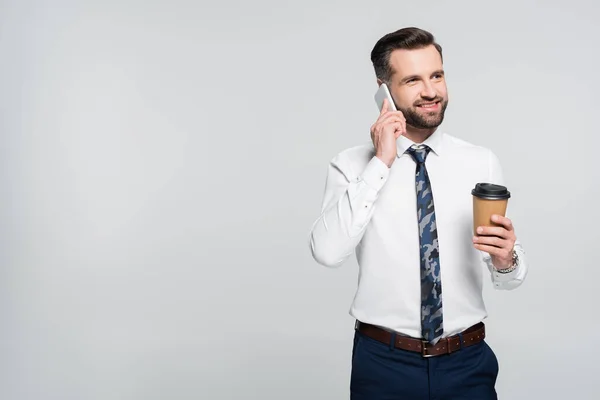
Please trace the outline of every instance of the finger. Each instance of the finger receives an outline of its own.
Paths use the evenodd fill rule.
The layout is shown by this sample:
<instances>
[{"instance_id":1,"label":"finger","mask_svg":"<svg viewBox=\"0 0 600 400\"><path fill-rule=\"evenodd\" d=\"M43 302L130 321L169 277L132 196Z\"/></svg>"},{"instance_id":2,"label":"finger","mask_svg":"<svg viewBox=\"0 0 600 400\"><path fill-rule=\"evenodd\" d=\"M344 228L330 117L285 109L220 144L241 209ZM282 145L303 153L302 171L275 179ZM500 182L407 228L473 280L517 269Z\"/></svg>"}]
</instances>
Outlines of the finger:
<instances>
[{"instance_id":1,"label":"finger","mask_svg":"<svg viewBox=\"0 0 600 400\"><path fill-rule=\"evenodd\" d=\"M491 218L492 222L499 224L506 228L508 231L512 231L514 229L513 226L512 221L508 218L500 215L494 214Z\"/></svg>"},{"instance_id":2,"label":"finger","mask_svg":"<svg viewBox=\"0 0 600 400\"><path fill-rule=\"evenodd\" d=\"M379 120L378 123L384 126L393 123L398 123L396 122L404 123L405 121L404 119L399 117L395 115L386 115Z\"/></svg>"},{"instance_id":3,"label":"finger","mask_svg":"<svg viewBox=\"0 0 600 400\"><path fill-rule=\"evenodd\" d=\"M383 128L381 123L377 122L373 125L373 129L372 133L374 137L380 134Z\"/></svg>"},{"instance_id":4,"label":"finger","mask_svg":"<svg viewBox=\"0 0 600 400\"><path fill-rule=\"evenodd\" d=\"M386 119L386 120L382 122L378 120L373 126L372 129L372 136L374 136L381 135L384 130L385 129L389 126L392 126L396 124L403 124L401 125L405 127L405 122L401 120L396 118L397 119Z\"/></svg>"},{"instance_id":5,"label":"finger","mask_svg":"<svg viewBox=\"0 0 600 400\"><path fill-rule=\"evenodd\" d=\"M405 125L401 122L397 122L391 125L394 129L394 135L396 139L405 133Z\"/></svg>"},{"instance_id":6,"label":"finger","mask_svg":"<svg viewBox=\"0 0 600 400\"><path fill-rule=\"evenodd\" d=\"M507 252L503 249L498 247L480 244L474 244L474 247L478 250L488 253L489 255L498 257L502 258L506 253Z\"/></svg>"},{"instance_id":7,"label":"finger","mask_svg":"<svg viewBox=\"0 0 600 400\"><path fill-rule=\"evenodd\" d=\"M391 132L401 131L402 133L405 129L405 125L402 121L398 121L396 122L388 123L384 125L385 124L378 124L378 125L375 130L375 135L377 136L381 136L385 130L387 130L390 128L394 129Z\"/></svg>"},{"instance_id":8,"label":"finger","mask_svg":"<svg viewBox=\"0 0 600 400\"><path fill-rule=\"evenodd\" d=\"M404 122L399 122L395 130L395 135L396 139L401 136L405 134L406 134L406 123Z\"/></svg>"},{"instance_id":9,"label":"finger","mask_svg":"<svg viewBox=\"0 0 600 400\"><path fill-rule=\"evenodd\" d=\"M398 113L392 112L388 112L387 114L380 116L380 117L377 121L377 123L383 124L387 124L393 122L405 122L405 118L401 115L396 114Z\"/></svg>"},{"instance_id":10,"label":"finger","mask_svg":"<svg viewBox=\"0 0 600 400\"><path fill-rule=\"evenodd\" d=\"M508 247L508 243L509 242L504 239L494 236L475 236L473 239L473 243L482 245L498 247L499 248L503 248Z\"/></svg>"},{"instance_id":11,"label":"finger","mask_svg":"<svg viewBox=\"0 0 600 400\"><path fill-rule=\"evenodd\" d=\"M510 234L510 232L504 227L481 226L477 228L477 234L485 236L495 236L503 238L508 238Z\"/></svg>"},{"instance_id":12,"label":"finger","mask_svg":"<svg viewBox=\"0 0 600 400\"><path fill-rule=\"evenodd\" d=\"M386 118L396 117L400 119L405 120L405 118L402 112L400 111L387 111L387 112L380 115L378 119L381 120L388 119Z\"/></svg>"},{"instance_id":13,"label":"finger","mask_svg":"<svg viewBox=\"0 0 600 400\"><path fill-rule=\"evenodd\" d=\"M386 97L383 101L383 103L380 115L382 115L389 111L389 104L387 99Z\"/></svg>"}]
</instances>

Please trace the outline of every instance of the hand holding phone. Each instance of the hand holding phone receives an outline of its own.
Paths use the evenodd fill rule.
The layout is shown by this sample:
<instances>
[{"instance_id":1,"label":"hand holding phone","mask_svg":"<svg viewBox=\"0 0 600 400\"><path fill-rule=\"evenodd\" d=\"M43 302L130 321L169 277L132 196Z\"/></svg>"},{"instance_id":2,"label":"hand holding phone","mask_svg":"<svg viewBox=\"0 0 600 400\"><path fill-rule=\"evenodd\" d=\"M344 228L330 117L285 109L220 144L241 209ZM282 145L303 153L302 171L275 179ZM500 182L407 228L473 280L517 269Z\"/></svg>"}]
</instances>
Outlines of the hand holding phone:
<instances>
[{"instance_id":1,"label":"hand holding phone","mask_svg":"<svg viewBox=\"0 0 600 400\"><path fill-rule=\"evenodd\" d=\"M371 136L376 152L376 156L379 158L390 168L393 163L397 154L396 141L398 137L406 132L406 121L402 113L396 110L394 103L387 87L381 88L382 84L376 94L375 98L379 105L379 99L381 99L380 114L377 120L371 127Z\"/></svg>"}]
</instances>

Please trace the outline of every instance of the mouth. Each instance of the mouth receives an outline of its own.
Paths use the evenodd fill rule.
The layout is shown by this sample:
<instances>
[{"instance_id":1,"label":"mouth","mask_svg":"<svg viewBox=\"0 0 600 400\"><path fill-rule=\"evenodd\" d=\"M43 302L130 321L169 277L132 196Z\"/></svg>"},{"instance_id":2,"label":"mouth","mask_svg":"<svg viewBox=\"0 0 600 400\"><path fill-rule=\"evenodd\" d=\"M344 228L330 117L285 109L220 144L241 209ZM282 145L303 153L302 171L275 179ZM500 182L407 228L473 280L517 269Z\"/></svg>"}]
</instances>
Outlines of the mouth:
<instances>
[{"instance_id":1,"label":"mouth","mask_svg":"<svg viewBox=\"0 0 600 400\"><path fill-rule=\"evenodd\" d=\"M441 101L436 101L434 102L422 103L416 106L417 108L428 111L435 111L439 108Z\"/></svg>"}]
</instances>

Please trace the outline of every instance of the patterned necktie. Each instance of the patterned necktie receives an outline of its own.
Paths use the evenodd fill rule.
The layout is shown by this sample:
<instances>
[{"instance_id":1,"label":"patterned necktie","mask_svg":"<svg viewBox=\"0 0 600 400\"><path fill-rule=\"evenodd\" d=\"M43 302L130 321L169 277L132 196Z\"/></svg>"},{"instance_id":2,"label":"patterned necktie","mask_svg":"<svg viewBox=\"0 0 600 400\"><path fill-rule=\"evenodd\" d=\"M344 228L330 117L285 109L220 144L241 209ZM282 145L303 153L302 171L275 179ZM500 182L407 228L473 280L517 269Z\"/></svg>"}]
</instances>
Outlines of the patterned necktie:
<instances>
[{"instance_id":1,"label":"patterned necktie","mask_svg":"<svg viewBox=\"0 0 600 400\"><path fill-rule=\"evenodd\" d=\"M412 146L407 151L416 162L416 179L417 213L419 229L421 284L421 325L423 338L427 341L434 344L439 340L443 332L442 299L442 292L440 271L438 239L433 197L429 178L425 164L425 159L431 149L424 145L419 147Z\"/></svg>"}]
</instances>

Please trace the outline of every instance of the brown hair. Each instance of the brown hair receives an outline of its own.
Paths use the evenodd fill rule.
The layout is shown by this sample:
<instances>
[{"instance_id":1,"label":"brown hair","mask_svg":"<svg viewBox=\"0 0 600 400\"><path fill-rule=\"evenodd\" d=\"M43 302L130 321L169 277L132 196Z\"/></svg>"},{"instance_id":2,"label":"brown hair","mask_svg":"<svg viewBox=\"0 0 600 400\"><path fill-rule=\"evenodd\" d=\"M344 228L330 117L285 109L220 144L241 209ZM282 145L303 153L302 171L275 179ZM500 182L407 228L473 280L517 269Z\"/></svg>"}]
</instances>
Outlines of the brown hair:
<instances>
[{"instance_id":1,"label":"brown hair","mask_svg":"<svg viewBox=\"0 0 600 400\"><path fill-rule=\"evenodd\" d=\"M394 50L403 49L409 50L420 49L432 45L437 49L443 61L442 50L441 46L436 42L434 36L429 32L419 28L413 27L407 27L387 34L378 40L371 52L371 60L373 64L377 78L384 82L389 82L390 79L394 72L389 63L390 55Z\"/></svg>"}]
</instances>

